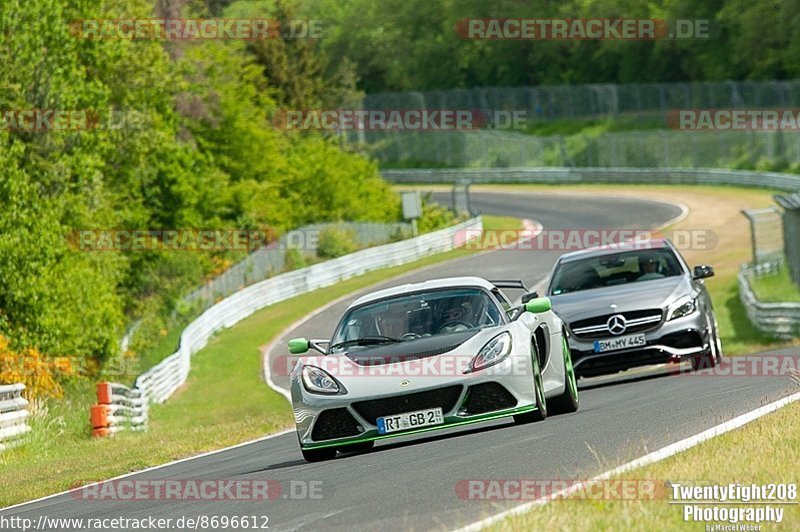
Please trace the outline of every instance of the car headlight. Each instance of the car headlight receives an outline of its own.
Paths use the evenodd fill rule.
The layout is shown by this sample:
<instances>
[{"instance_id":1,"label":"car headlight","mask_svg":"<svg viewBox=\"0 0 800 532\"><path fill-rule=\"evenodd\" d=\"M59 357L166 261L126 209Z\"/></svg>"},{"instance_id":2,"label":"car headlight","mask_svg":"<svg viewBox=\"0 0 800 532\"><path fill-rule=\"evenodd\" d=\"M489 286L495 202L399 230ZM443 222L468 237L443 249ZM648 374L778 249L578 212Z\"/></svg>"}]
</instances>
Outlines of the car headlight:
<instances>
[{"instance_id":1,"label":"car headlight","mask_svg":"<svg viewBox=\"0 0 800 532\"><path fill-rule=\"evenodd\" d=\"M694 312L697 307L697 303L695 298L691 299L687 298L678 302L677 304L673 306L669 316L668 320L672 320L686 316Z\"/></svg>"},{"instance_id":2,"label":"car headlight","mask_svg":"<svg viewBox=\"0 0 800 532\"><path fill-rule=\"evenodd\" d=\"M315 366L307 365L302 368L301 374L303 383L307 391L314 393L327 394L334 394L339 393L340 389L339 385L333 377L325 371Z\"/></svg>"},{"instance_id":3,"label":"car headlight","mask_svg":"<svg viewBox=\"0 0 800 532\"><path fill-rule=\"evenodd\" d=\"M500 362L506 358L511 351L512 343L512 338L510 332L503 332L493 338L483 346L477 355L471 361L465 373L473 372L490 367Z\"/></svg>"}]
</instances>

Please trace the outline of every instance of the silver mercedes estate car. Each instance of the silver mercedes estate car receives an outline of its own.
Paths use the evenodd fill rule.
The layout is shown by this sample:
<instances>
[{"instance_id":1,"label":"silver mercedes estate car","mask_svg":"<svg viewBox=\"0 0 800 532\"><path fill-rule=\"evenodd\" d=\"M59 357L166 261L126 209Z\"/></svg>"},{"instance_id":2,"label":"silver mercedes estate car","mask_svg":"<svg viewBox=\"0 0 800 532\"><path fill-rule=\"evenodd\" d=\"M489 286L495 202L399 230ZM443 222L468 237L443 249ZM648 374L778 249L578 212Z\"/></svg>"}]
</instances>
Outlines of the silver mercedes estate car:
<instances>
[{"instance_id":1,"label":"silver mercedes estate car","mask_svg":"<svg viewBox=\"0 0 800 532\"><path fill-rule=\"evenodd\" d=\"M714 366L722 360L723 353L711 300L703 280L714 275L712 266L702 265L690 269L676 248L667 240L648 240L582 250L562 255L554 266L547 291L555 311L566 324L575 371L578 376L590 376L617 372L638 366L690 360L693 369Z\"/></svg>"}]
</instances>

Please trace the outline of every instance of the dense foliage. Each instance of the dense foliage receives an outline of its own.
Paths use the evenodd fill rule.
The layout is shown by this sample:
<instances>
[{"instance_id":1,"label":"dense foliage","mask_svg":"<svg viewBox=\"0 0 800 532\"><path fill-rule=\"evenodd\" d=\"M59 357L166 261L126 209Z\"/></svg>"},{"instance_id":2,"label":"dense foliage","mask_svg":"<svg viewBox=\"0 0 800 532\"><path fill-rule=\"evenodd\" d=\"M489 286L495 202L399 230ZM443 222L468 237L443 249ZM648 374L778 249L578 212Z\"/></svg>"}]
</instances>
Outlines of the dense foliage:
<instances>
[{"instance_id":1,"label":"dense foliage","mask_svg":"<svg viewBox=\"0 0 800 532\"><path fill-rule=\"evenodd\" d=\"M69 22L79 19L151 18L157 15L150 0L4 0L0 5L0 110L89 110L99 122L96 128L38 132L5 126L0 131L0 329L15 349L35 348L51 355L79 355L104 360L116 351L124 327L155 301L169 305L179 295L231 260L223 253L161 251L144 253L80 252L69 246L73 231L84 229L151 229L194 228L259 229L279 232L305 223L332 220L396 221L400 203L378 175L375 164L360 156L342 151L334 141L315 134L292 134L274 129L269 119L279 104L292 103L293 94L270 77L276 63L295 73L293 84L316 88L302 93L311 102L332 85L341 86L344 95L353 85L338 81L340 74L327 72L317 43L271 42L270 59L243 41L164 42L145 40L75 38ZM159 8L190 16L208 16L205 6L174 2L156 2ZM126 127L106 127L104 120L110 111L140 120ZM291 65L316 56L320 66L306 71ZM265 10L260 17L275 16Z\"/></svg>"},{"instance_id":2,"label":"dense foliage","mask_svg":"<svg viewBox=\"0 0 800 532\"><path fill-rule=\"evenodd\" d=\"M368 92L440 89L482 86L511 86L572 83L677 81L743 79L791 79L800 77L800 33L794 30L800 23L800 11L797 0L653 0L417 0L306 0L307 11L328 21L330 29L323 47L333 57L348 58L356 64L361 88ZM705 19L710 21L710 39L638 41L598 40L525 41L466 40L459 37L454 28L460 19L489 18L652 18L669 21Z\"/></svg>"},{"instance_id":3,"label":"dense foliage","mask_svg":"<svg viewBox=\"0 0 800 532\"><path fill-rule=\"evenodd\" d=\"M309 109L356 105L362 92L417 90L464 87L571 83L741 79L788 79L800 77L800 14L796 0L495 0L68 0L3 0L0 4L0 111L66 110L89 111L98 127L58 131L29 131L0 126L0 330L13 350L36 349L46 354L88 356L101 361L115 353L124 327L143 313L181 313L175 302L188 289L240 257L226 252L78 252L69 245L76 229L259 229L275 234L306 223L339 220L393 221L399 218L399 201L379 177L374 162L341 148L334 137L275 129L270 118L281 109ZM478 17L711 19L712 38L699 40L621 41L502 41L461 39L454 29L459 20ZM77 38L71 22L83 19L136 19L142 18L227 17L322 20L323 39L217 40L204 42ZM106 127L110 112L132 120L120 127Z\"/></svg>"}]
</instances>

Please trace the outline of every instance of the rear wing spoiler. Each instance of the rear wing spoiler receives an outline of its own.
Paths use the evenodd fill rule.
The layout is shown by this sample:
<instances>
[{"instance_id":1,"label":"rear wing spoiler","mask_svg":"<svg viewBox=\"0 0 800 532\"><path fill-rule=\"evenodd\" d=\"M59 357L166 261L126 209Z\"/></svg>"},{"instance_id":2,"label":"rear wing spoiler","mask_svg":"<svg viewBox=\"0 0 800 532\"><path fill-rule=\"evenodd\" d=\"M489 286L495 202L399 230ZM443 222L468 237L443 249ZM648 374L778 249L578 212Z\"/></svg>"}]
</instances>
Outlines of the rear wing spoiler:
<instances>
[{"instance_id":1,"label":"rear wing spoiler","mask_svg":"<svg viewBox=\"0 0 800 532\"><path fill-rule=\"evenodd\" d=\"M489 282L498 288L514 289L518 289L528 291L527 287L524 285L523 281L519 280L490 280Z\"/></svg>"}]
</instances>

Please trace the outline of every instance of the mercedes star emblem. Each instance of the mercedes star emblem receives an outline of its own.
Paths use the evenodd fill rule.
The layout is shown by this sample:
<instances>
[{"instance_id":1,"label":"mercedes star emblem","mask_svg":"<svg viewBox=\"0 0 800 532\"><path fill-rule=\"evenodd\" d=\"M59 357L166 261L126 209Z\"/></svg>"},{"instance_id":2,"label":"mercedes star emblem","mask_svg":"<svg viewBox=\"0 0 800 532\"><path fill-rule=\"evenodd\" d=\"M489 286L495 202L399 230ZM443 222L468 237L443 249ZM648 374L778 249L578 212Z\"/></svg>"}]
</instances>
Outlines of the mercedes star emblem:
<instances>
[{"instance_id":1,"label":"mercedes star emblem","mask_svg":"<svg viewBox=\"0 0 800 532\"><path fill-rule=\"evenodd\" d=\"M615 335L619 335L625 332L627 328L627 324L624 316L620 314L612 315L607 322L608 331Z\"/></svg>"}]
</instances>

